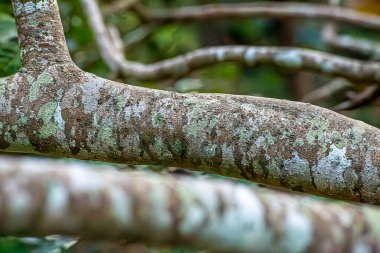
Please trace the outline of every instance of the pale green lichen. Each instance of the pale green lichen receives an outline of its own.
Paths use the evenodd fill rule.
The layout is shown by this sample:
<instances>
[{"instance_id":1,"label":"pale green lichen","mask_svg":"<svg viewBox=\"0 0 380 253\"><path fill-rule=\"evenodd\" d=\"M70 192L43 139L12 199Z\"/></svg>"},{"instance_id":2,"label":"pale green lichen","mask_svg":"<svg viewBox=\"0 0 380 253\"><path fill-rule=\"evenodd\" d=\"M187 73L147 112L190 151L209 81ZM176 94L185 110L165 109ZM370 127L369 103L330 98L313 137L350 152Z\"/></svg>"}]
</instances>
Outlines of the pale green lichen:
<instances>
[{"instance_id":1,"label":"pale green lichen","mask_svg":"<svg viewBox=\"0 0 380 253\"><path fill-rule=\"evenodd\" d=\"M39 130L39 134L41 138L47 138L56 134L59 129L59 127L54 121L54 117L58 103L56 102L49 102L47 103L41 107L38 113L38 117L42 119L43 123L43 127Z\"/></svg>"},{"instance_id":2,"label":"pale green lichen","mask_svg":"<svg viewBox=\"0 0 380 253\"><path fill-rule=\"evenodd\" d=\"M166 146L162 137L158 137L154 139L156 140L155 141L153 147L155 152L160 160L165 160L170 159L172 158L172 154L167 150Z\"/></svg>"},{"instance_id":3,"label":"pale green lichen","mask_svg":"<svg viewBox=\"0 0 380 253\"><path fill-rule=\"evenodd\" d=\"M316 117L312 119L307 121L307 122L310 126L310 130L308 131L306 135L306 139L307 139L309 144L313 144L318 141L319 141L324 137L325 133L329 126L329 123L326 121L318 117Z\"/></svg>"},{"instance_id":4,"label":"pale green lichen","mask_svg":"<svg viewBox=\"0 0 380 253\"><path fill-rule=\"evenodd\" d=\"M0 97L2 97L6 90L6 87L7 83L6 79L2 78L0 78Z\"/></svg>"},{"instance_id":5,"label":"pale green lichen","mask_svg":"<svg viewBox=\"0 0 380 253\"><path fill-rule=\"evenodd\" d=\"M363 139L363 135L364 135L366 131L362 128L354 126L352 129L352 143L353 145L357 145L361 143Z\"/></svg>"},{"instance_id":6,"label":"pale green lichen","mask_svg":"<svg viewBox=\"0 0 380 253\"><path fill-rule=\"evenodd\" d=\"M333 131L331 135L331 138L333 142L337 148L342 149L346 146L346 142L342 135L340 135L342 134L336 131Z\"/></svg>"},{"instance_id":7,"label":"pale green lichen","mask_svg":"<svg viewBox=\"0 0 380 253\"><path fill-rule=\"evenodd\" d=\"M103 125L100 130L99 135L99 136L101 143L102 143L109 147L116 147L117 145L117 141L116 141L114 136L113 129L112 127L107 125Z\"/></svg>"},{"instance_id":8,"label":"pale green lichen","mask_svg":"<svg viewBox=\"0 0 380 253\"><path fill-rule=\"evenodd\" d=\"M46 73L42 73L42 74L38 76L37 80L35 80L35 81L29 78L28 79L29 84L31 84L29 91L29 101L33 102L34 101L36 100L40 92L41 87L52 83L54 79L53 78L50 74Z\"/></svg>"},{"instance_id":9,"label":"pale green lichen","mask_svg":"<svg viewBox=\"0 0 380 253\"><path fill-rule=\"evenodd\" d=\"M290 138L293 134L292 130L288 129L286 129L282 131L282 135L281 135L280 139L286 139Z\"/></svg>"},{"instance_id":10,"label":"pale green lichen","mask_svg":"<svg viewBox=\"0 0 380 253\"><path fill-rule=\"evenodd\" d=\"M160 111L156 112L153 113L152 123L154 127L158 128L162 128L164 124L165 120L165 113Z\"/></svg>"},{"instance_id":11,"label":"pale green lichen","mask_svg":"<svg viewBox=\"0 0 380 253\"><path fill-rule=\"evenodd\" d=\"M270 132L266 130L264 133L264 136L268 145L271 146L273 146L275 144L276 140L276 139Z\"/></svg>"},{"instance_id":12,"label":"pale green lichen","mask_svg":"<svg viewBox=\"0 0 380 253\"><path fill-rule=\"evenodd\" d=\"M201 154L202 162L207 165L211 165L212 164L212 160L215 156L216 155L216 151L217 145L215 144L209 144L202 147Z\"/></svg>"},{"instance_id":13,"label":"pale green lichen","mask_svg":"<svg viewBox=\"0 0 380 253\"><path fill-rule=\"evenodd\" d=\"M172 146L173 153L178 156L182 154L183 150L184 146L183 148L183 143L179 140L177 139Z\"/></svg>"},{"instance_id":14,"label":"pale green lichen","mask_svg":"<svg viewBox=\"0 0 380 253\"><path fill-rule=\"evenodd\" d=\"M295 148L296 147L301 147L305 145L303 144L305 144L303 139L301 138L297 138L295 142L294 143Z\"/></svg>"},{"instance_id":15,"label":"pale green lichen","mask_svg":"<svg viewBox=\"0 0 380 253\"><path fill-rule=\"evenodd\" d=\"M6 140L9 144L9 146L6 150L9 152L19 152L19 150L23 150L23 152L28 153L35 153L35 150L31 144L29 138L23 133L19 133L19 131L16 135L16 139L14 140L9 136L6 135Z\"/></svg>"}]
</instances>

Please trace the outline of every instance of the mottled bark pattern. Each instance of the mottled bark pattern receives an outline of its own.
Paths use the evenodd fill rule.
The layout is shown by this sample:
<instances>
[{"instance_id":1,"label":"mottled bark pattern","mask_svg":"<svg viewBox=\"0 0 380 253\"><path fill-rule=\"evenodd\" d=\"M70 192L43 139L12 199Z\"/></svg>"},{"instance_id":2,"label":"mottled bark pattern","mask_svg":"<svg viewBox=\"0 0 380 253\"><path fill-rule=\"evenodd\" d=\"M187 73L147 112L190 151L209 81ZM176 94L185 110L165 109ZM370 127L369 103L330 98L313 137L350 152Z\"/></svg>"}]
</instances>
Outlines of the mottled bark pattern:
<instances>
[{"instance_id":1,"label":"mottled bark pattern","mask_svg":"<svg viewBox=\"0 0 380 253\"><path fill-rule=\"evenodd\" d=\"M16 1L12 1L17 24L21 54L23 65L30 69L41 69L45 68L49 65L57 63L67 63L72 62L70 58L64 37L61 20L59 16L59 12L56 0L40 0L34 1L18 0Z\"/></svg>"},{"instance_id":2,"label":"mottled bark pattern","mask_svg":"<svg viewBox=\"0 0 380 253\"><path fill-rule=\"evenodd\" d=\"M159 164L208 170L230 176L235 176L286 187L296 190L376 203L380 201L378 189L380 160L379 143L379 130L362 123L311 105L270 99L240 96L197 94L184 94L146 89L115 83L81 71L69 64L51 66L35 77L33 72L21 72L6 80L1 86L0 119L7 124L1 124L0 147L5 151L28 152L107 161L146 164Z\"/></svg>"},{"instance_id":3,"label":"mottled bark pattern","mask_svg":"<svg viewBox=\"0 0 380 253\"><path fill-rule=\"evenodd\" d=\"M0 149L6 152L24 152L135 164L157 164L184 167L210 171L229 176L241 177L294 190L380 204L379 180L380 156L380 130L324 109L306 104L271 99L242 96L202 94L184 94L141 88L109 81L81 71L72 63L65 60L69 58L64 42L62 26L58 25L59 17L56 2L39 1L31 12L27 11L26 5L31 3L14 0L19 31L23 37L21 45L33 53L42 52L46 60L53 59L49 64L38 66L24 54L24 67L14 76L0 80ZM47 31L31 27L32 32L24 30L24 26L28 27L45 16L56 26L48 32L56 43L33 44ZM40 2L44 8L36 9ZM60 61L54 57L61 54ZM47 22L43 22L40 26L45 27Z\"/></svg>"},{"instance_id":4,"label":"mottled bark pattern","mask_svg":"<svg viewBox=\"0 0 380 253\"><path fill-rule=\"evenodd\" d=\"M287 253L316 252L321 253L380 252L380 235L378 231L380 216L380 211L371 207L360 207L347 204L334 204L304 197L299 197L224 181L165 177L147 173L100 171L82 164L45 161L22 158L12 159L1 156L0 161L0 225L0 234L9 235L43 235L56 234L78 236L84 236L88 239L118 239L140 241L154 245L177 245L219 252L249 253L254 252L280 252Z\"/></svg>"}]
</instances>

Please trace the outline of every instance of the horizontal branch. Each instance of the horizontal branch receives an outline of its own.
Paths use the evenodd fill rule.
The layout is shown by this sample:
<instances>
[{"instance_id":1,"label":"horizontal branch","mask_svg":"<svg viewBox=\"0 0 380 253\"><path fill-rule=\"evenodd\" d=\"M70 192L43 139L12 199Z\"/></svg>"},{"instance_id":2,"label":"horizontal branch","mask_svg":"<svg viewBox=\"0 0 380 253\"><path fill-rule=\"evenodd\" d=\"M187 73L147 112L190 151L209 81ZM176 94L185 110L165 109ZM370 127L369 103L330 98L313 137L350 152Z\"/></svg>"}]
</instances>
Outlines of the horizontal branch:
<instances>
[{"instance_id":1,"label":"horizontal branch","mask_svg":"<svg viewBox=\"0 0 380 253\"><path fill-rule=\"evenodd\" d=\"M248 66L267 65L273 65L282 68L293 70L307 70L327 75L343 77L355 82L367 82L380 83L380 64L373 62L368 63L350 58L333 55L315 50L295 48L267 47L241 46L222 46L199 49L189 53L155 63L147 64L125 60L120 62L120 70L124 75L135 77L141 80L154 80L166 78L178 78L188 74L197 69L223 62L237 62Z\"/></svg>"},{"instance_id":2,"label":"horizontal branch","mask_svg":"<svg viewBox=\"0 0 380 253\"><path fill-rule=\"evenodd\" d=\"M88 239L123 239L158 245L183 246L220 252L354 252L365 247L376 253L380 248L380 237L376 227L380 218L380 210L372 207L360 207L347 204L334 204L300 196L290 196L270 190L262 190L227 181L184 178L176 178L145 173L124 173L112 171L98 171L88 166L80 164L22 158L13 159L5 157L0 157L0 235L39 236L55 234L84 237Z\"/></svg>"},{"instance_id":3,"label":"horizontal branch","mask_svg":"<svg viewBox=\"0 0 380 253\"><path fill-rule=\"evenodd\" d=\"M253 3L214 4L167 9L151 10L146 10L148 17L153 21L162 22L185 21L193 21L219 19L234 18L282 18L293 19L297 18L318 19L324 21L333 21L378 30L380 30L380 20L379 16L374 15L357 11L347 8L322 4L279 2L259 2Z\"/></svg>"},{"instance_id":4,"label":"horizontal branch","mask_svg":"<svg viewBox=\"0 0 380 253\"><path fill-rule=\"evenodd\" d=\"M318 102L329 98L333 98L334 96L338 94L346 91L353 88L354 84L351 83L344 79L340 78L336 78L331 81L323 86L316 89L310 92L304 96L301 100L303 102L308 103L312 103L314 104Z\"/></svg>"},{"instance_id":5,"label":"horizontal branch","mask_svg":"<svg viewBox=\"0 0 380 253\"><path fill-rule=\"evenodd\" d=\"M321 108L306 104L263 98L243 96L203 94L182 94L141 88L112 82L78 70L75 65L54 65L35 76L34 72L22 72L1 82L0 121L7 123L0 125L0 149L7 152L26 152L136 164L157 164L205 170L229 176L242 177L252 180L302 191L348 199L376 203L380 202L379 182L380 154L380 130Z\"/></svg>"},{"instance_id":6,"label":"horizontal branch","mask_svg":"<svg viewBox=\"0 0 380 253\"><path fill-rule=\"evenodd\" d=\"M336 28L334 24L327 24L323 29L322 33L324 42L328 45L332 47L337 49L341 49L368 57L372 59L378 59L380 56L380 43L366 39L361 39L346 35L337 35Z\"/></svg>"},{"instance_id":7,"label":"horizontal branch","mask_svg":"<svg viewBox=\"0 0 380 253\"><path fill-rule=\"evenodd\" d=\"M332 109L336 111L347 110L352 110L360 107L370 103L374 101L380 97L380 87L376 85L372 85L367 87L364 91L351 95L351 96L348 100L343 102L337 105Z\"/></svg>"},{"instance_id":8,"label":"horizontal branch","mask_svg":"<svg viewBox=\"0 0 380 253\"><path fill-rule=\"evenodd\" d=\"M189 74L193 71L207 66L223 62L236 62L251 66L262 64L270 64L283 68L287 68L295 70L309 70L324 74L344 77L353 81L372 82L376 83L380 81L380 64L376 63L367 63L352 59L337 56L313 50L294 48L263 47L241 46L226 46L206 48L201 49L166 60L150 64L145 64L125 59L123 51L117 49L109 35L98 7L95 0L82 0L82 5L90 22L92 28L95 32L95 37L102 56L105 61L114 72L121 71L125 76L134 77L141 80L156 80L168 78L179 78Z\"/></svg>"},{"instance_id":9,"label":"horizontal branch","mask_svg":"<svg viewBox=\"0 0 380 253\"><path fill-rule=\"evenodd\" d=\"M16 75L0 80L0 150L4 152L22 152L135 164L157 164L209 171L229 176L241 177L264 183L300 191L380 204L380 130L324 109L306 104L256 97L210 94L183 94L136 87L106 80L80 70L72 63L54 61L42 67L26 63ZM15 18L26 22L18 22L18 29L25 40L35 41L39 36L49 36L64 41L62 27L40 30L34 25L36 18L44 20L45 16L60 18L56 2L47 2L47 8L33 10L18 0L12 0L16 6L21 6ZM360 64L349 70L370 79L376 72L369 72ZM294 54L277 54L277 60L282 64L287 64L289 57L294 60ZM299 59L295 53L297 62L292 61L291 67L298 67ZM338 62L345 66L345 58L339 58ZM26 32L28 27L35 30L31 33ZM327 61L323 66L331 70Z\"/></svg>"}]
</instances>

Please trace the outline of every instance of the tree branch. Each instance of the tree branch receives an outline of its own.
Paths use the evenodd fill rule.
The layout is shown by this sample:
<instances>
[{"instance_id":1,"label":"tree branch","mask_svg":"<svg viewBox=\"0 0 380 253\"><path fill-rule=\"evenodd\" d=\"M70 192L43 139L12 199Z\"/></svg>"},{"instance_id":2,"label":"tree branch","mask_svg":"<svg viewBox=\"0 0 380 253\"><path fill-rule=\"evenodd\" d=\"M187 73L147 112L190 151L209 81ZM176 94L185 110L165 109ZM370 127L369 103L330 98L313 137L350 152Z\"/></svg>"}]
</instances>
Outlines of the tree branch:
<instances>
[{"instance_id":1,"label":"tree branch","mask_svg":"<svg viewBox=\"0 0 380 253\"><path fill-rule=\"evenodd\" d=\"M64 35L63 29L61 29L62 23L59 14L58 7L55 0L45 0L35 3L31 1L19 0L12 1L14 12L16 19L22 61L24 66L35 69L38 71L44 68L48 65L57 64L63 64L72 62L68 51Z\"/></svg>"},{"instance_id":2,"label":"tree branch","mask_svg":"<svg viewBox=\"0 0 380 253\"><path fill-rule=\"evenodd\" d=\"M337 111L348 110L352 110L364 105L368 104L374 101L378 98L380 97L380 89L377 85L373 85L368 87L363 91L353 95L352 97L340 104L335 106L333 110Z\"/></svg>"},{"instance_id":3,"label":"tree branch","mask_svg":"<svg viewBox=\"0 0 380 253\"><path fill-rule=\"evenodd\" d=\"M328 24L324 26L322 33L323 39L326 44L334 48L341 49L351 52L363 55L372 59L376 59L380 57L380 44L366 39L362 39L354 38L350 36L340 35L337 34L335 24Z\"/></svg>"},{"instance_id":4,"label":"tree branch","mask_svg":"<svg viewBox=\"0 0 380 253\"><path fill-rule=\"evenodd\" d=\"M354 85L346 80L341 78L337 78L319 88L309 93L301 99L302 102L311 103L315 103L323 100L327 98L332 97L337 94L345 91L354 87Z\"/></svg>"},{"instance_id":5,"label":"tree branch","mask_svg":"<svg viewBox=\"0 0 380 253\"><path fill-rule=\"evenodd\" d=\"M380 177L380 130L322 108L300 103L255 97L211 94L183 94L136 87L106 80L80 70L72 63L52 64L39 72L27 62L22 70L13 76L2 80L0 84L0 122L6 122L0 125L0 150L7 152L22 152L135 164L157 164L209 171L229 176L242 177L264 183L306 192L371 203L380 203L379 181ZM23 12L15 17L43 17L45 13L56 13L50 18L59 18L54 1L52 9L42 9L32 13ZM37 33L30 33L19 27L20 36L32 41ZM57 27L55 32L64 34L62 27ZM20 4L19 0L14 0L15 4ZM45 55L47 61L51 56Z\"/></svg>"},{"instance_id":6,"label":"tree branch","mask_svg":"<svg viewBox=\"0 0 380 253\"><path fill-rule=\"evenodd\" d=\"M93 29L96 35L95 37L102 56L113 71L119 71L125 75L130 77L134 77L141 80L155 80L169 78L180 78L190 73L194 70L211 65L223 62L238 62L250 66L261 64L270 64L284 68L289 68L295 70L310 70L324 74L344 77L353 81L372 82L376 83L380 81L380 64L376 63L367 63L352 59L336 56L318 51L305 49L293 48L261 47L239 46L231 46L204 48L174 58L151 64L145 64L125 59L123 52L116 50L115 46L106 31L106 28L98 6L94 0L82 0L82 4Z\"/></svg>"},{"instance_id":7,"label":"tree branch","mask_svg":"<svg viewBox=\"0 0 380 253\"><path fill-rule=\"evenodd\" d=\"M0 157L0 234L36 236L55 234L84 237L88 239L120 239L159 245L183 246L220 252L340 252L345 251L354 252L356 248L369 247L374 253L380 249L380 237L376 230L380 214L379 209L320 201L303 196L291 196L269 190L264 190L226 181L168 177L155 175L150 173L122 173L114 171L102 171L80 164L19 158L15 159Z\"/></svg>"},{"instance_id":8,"label":"tree branch","mask_svg":"<svg viewBox=\"0 0 380 253\"><path fill-rule=\"evenodd\" d=\"M317 19L325 21L333 21L378 30L380 30L380 18L375 15L359 12L349 8L334 6L322 4L300 3L278 2L256 2L258 3L228 4L213 4L198 6L191 6L179 8L152 10L146 10L148 16L151 21L161 22L186 21L197 21L232 18L282 18L293 19L297 18L310 19Z\"/></svg>"}]
</instances>

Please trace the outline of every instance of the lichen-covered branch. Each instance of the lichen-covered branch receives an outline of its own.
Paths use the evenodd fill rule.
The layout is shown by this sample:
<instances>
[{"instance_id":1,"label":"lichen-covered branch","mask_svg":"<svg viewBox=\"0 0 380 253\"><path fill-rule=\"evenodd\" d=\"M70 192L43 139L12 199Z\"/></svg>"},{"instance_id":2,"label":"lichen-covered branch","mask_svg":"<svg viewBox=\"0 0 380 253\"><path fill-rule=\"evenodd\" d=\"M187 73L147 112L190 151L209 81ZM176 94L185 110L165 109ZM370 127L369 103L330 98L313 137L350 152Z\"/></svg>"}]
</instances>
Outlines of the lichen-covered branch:
<instances>
[{"instance_id":1,"label":"lichen-covered branch","mask_svg":"<svg viewBox=\"0 0 380 253\"><path fill-rule=\"evenodd\" d=\"M20 0L12 1L12 2L18 30L18 35L22 61L24 66L28 66L28 68L42 69L49 65L70 63L71 61L65 40L58 8L56 4L56 0L42 0L36 1Z\"/></svg>"},{"instance_id":2,"label":"lichen-covered branch","mask_svg":"<svg viewBox=\"0 0 380 253\"><path fill-rule=\"evenodd\" d=\"M194 70L214 64L225 62L238 62L250 66L261 64L271 64L283 68L288 68L296 70L309 70L324 74L344 77L354 81L379 82L380 78L380 64L376 63L367 63L352 59L336 56L318 51L305 49L291 48L263 47L237 46L227 46L207 48L200 49L174 58L151 64L145 64L125 59L123 52L117 50L109 36L100 12L95 0L82 0L82 5L90 22L92 28L95 32L95 38L103 58L113 71L119 71L127 76L134 77L141 80L154 80L168 78L178 78L189 74Z\"/></svg>"},{"instance_id":3,"label":"lichen-covered branch","mask_svg":"<svg viewBox=\"0 0 380 253\"><path fill-rule=\"evenodd\" d=\"M149 173L124 173L113 171L101 171L79 164L45 161L23 158L15 159L0 157L0 235L35 236L57 234L84 237L88 239L122 239L158 245L178 245L218 252L361 252L378 252L380 248L380 237L378 230L380 215L379 209L371 207L360 207L347 204L335 204L302 196L292 196L268 190L262 190L227 181L169 177L159 176Z\"/></svg>"},{"instance_id":4,"label":"lichen-covered branch","mask_svg":"<svg viewBox=\"0 0 380 253\"><path fill-rule=\"evenodd\" d=\"M23 152L136 164L158 164L210 171L229 176L235 176L296 190L358 201L380 203L380 130L324 109L307 104L255 97L211 94L186 94L141 88L109 81L81 71L72 63L51 62L50 66L41 69L27 64L16 75L0 80L0 149L4 152ZM16 18L27 20L19 30L28 41L33 41L35 36L47 34L64 40L62 27L49 30L38 30L34 33L28 33L23 30L34 24L39 16L49 15L59 17L55 2L48 2L48 7L28 13L25 8L20 13L16 12ZM351 72L366 76L366 71L352 68ZM18 0L13 0L17 4L23 4Z\"/></svg>"}]
</instances>

